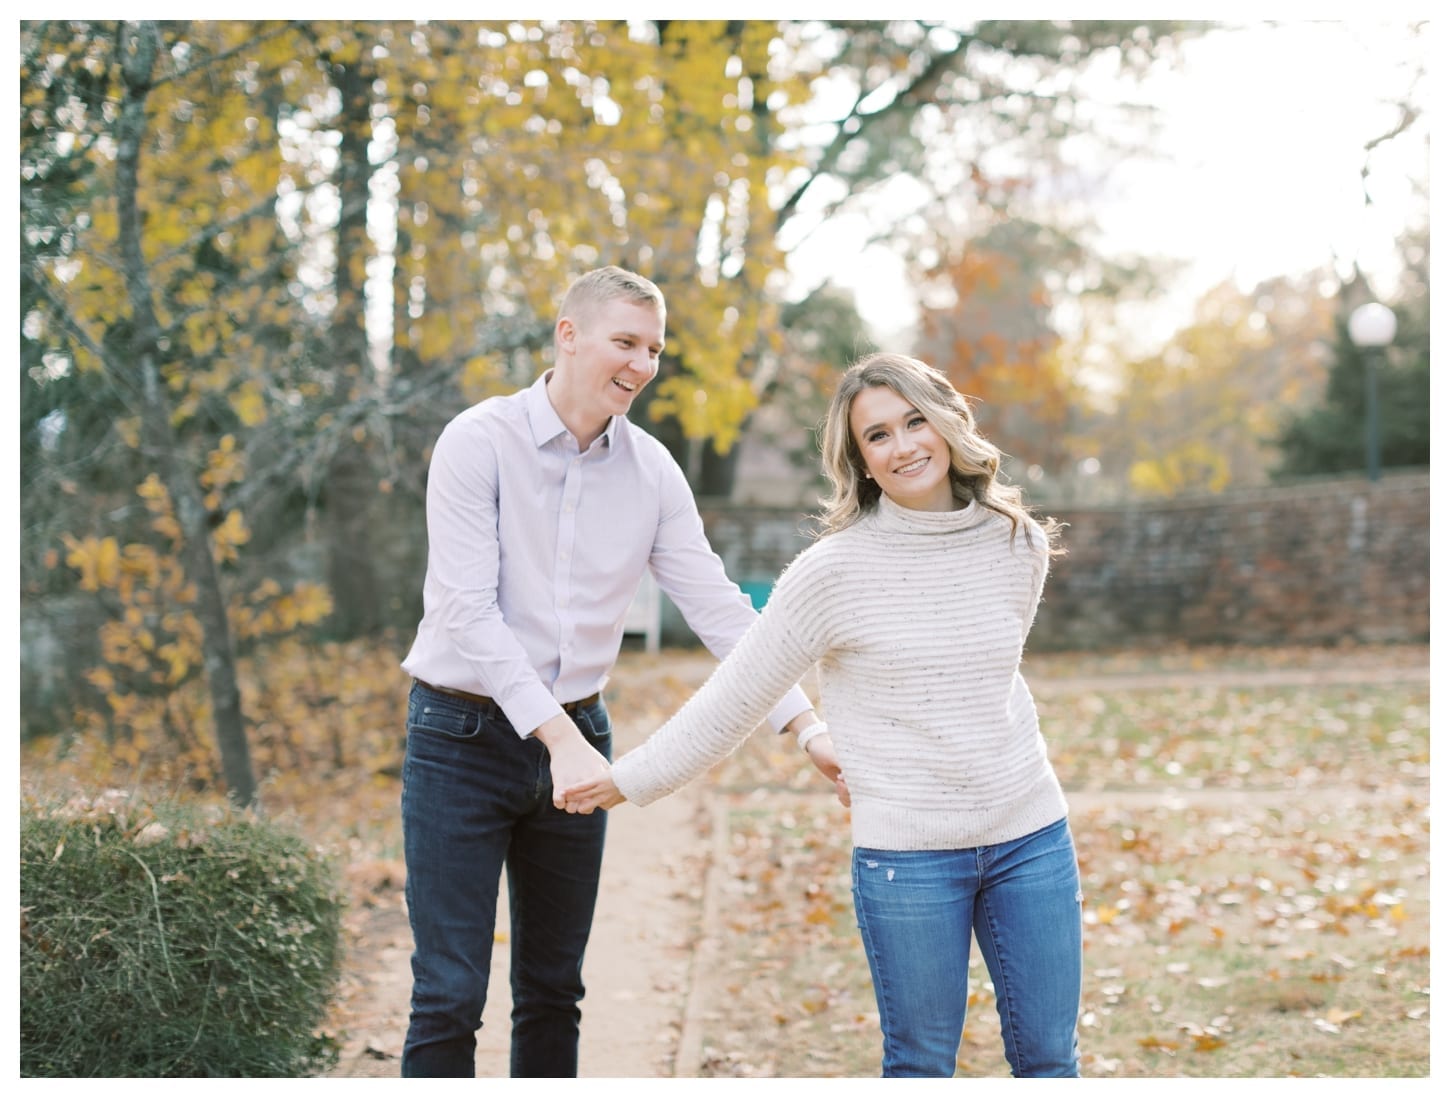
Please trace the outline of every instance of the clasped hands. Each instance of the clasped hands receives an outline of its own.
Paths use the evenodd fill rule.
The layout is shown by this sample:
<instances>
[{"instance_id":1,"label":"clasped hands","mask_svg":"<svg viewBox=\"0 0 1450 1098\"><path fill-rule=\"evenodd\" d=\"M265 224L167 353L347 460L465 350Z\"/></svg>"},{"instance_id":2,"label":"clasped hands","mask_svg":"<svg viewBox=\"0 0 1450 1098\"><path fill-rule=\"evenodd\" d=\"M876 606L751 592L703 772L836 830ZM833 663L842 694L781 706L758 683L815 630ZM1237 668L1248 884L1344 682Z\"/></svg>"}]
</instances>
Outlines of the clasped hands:
<instances>
[{"instance_id":1,"label":"clasped hands","mask_svg":"<svg viewBox=\"0 0 1450 1098\"><path fill-rule=\"evenodd\" d=\"M614 785L608 760L586 740L572 720L562 714L544 723L533 734L549 751L554 806L572 813L589 814L597 807L610 808L626 800Z\"/></svg>"},{"instance_id":2,"label":"clasped hands","mask_svg":"<svg viewBox=\"0 0 1450 1098\"><path fill-rule=\"evenodd\" d=\"M596 808L609 809L627 800L615 784L608 760L582 738L570 721L569 730L575 733L571 736L551 721L536 732L550 750L550 764L554 790L553 799L555 807L572 814L591 814ZM843 806L850 807L850 794L829 735L824 733L810 740L805 748L817 769L833 783L838 799Z\"/></svg>"},{"instance_id":3,"label":"clasped hands","mask_svg":"<svg viewBox=\"0 0 1450 1098\"><path fill-rule=\"evenodd\" d=\"M554 795L554 806L572 814L591 814L596 808L611 809L627 799L616 787L609 764L605 760L603 771L592 779L580 782L561 790L556 784Z\"/></svg>"}]
</instances>

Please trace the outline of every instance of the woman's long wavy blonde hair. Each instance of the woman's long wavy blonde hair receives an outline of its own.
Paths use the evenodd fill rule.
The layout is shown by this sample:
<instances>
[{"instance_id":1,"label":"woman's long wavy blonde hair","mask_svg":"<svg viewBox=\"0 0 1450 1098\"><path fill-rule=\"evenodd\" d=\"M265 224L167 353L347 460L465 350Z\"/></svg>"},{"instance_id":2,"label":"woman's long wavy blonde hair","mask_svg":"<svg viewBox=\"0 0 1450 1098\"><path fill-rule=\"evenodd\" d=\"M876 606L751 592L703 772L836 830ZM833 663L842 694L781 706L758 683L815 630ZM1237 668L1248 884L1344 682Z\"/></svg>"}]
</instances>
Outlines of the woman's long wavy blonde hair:
<instances>
[{"instance_id":1,"label":"woman's long wavy blonde hair","mask_svg":"<svg viewBox=\"0 0 1450 1098\"><path fill-rule=\"evenodd\" d=\"M865 476L864 460L850 427L850 410L855 399L864 389L882 387L892 390L922 414L947 443L951 454L950 482L956 499L975 502L1010 519L1014 538L1020 527L1031 523L1043 531L1051 554L1063 552L1057 542L1061 525L1051 518L1038 521L1021 501L1021 489L998 480L1002 452L979 432L969 405L941 371L907 355L876 352L855 363L842 377L828 410L823 428L822 449L825 468L833 492L823 503L821 519L828 533L846 528L877 507L882 492L879 484Z\"/></svg>"}]
</instances>

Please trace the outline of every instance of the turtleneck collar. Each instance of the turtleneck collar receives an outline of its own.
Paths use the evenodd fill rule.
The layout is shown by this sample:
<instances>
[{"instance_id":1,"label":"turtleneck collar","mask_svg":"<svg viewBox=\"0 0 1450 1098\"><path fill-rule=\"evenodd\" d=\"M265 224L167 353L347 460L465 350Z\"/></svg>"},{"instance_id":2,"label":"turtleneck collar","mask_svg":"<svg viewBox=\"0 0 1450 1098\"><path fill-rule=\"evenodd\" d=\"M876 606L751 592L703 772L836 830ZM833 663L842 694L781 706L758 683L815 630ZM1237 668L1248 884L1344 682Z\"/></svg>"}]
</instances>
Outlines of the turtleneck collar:
<instances>
[{"instance_id":1,"label":"turtleneck collar","mask_svg":"<svg viewBox=\"0 0 1450 1098\"><path fill-rule=\"evenodd\" d=\"M974 501L968 501L965 506L956 510L943 512L915 510L901 506L884 493L879 497L876 509L876 524L883 530L914 534L941 534L967 529L982 523L990 513Z\"/></svg>"}]
</instances>

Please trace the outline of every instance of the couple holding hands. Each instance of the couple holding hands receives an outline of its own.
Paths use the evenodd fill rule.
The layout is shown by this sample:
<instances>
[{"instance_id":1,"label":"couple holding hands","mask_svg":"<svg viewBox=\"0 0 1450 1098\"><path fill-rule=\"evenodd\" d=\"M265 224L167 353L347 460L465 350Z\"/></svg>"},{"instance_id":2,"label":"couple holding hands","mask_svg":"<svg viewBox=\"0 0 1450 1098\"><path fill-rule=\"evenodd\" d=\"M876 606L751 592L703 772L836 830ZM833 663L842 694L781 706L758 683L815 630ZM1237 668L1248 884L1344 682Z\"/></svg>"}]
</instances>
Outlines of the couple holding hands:
<instances>
[{"instance_id":1,"label":"couple holding hands","mask_svg":"<svg viewBox=\"0 0 1450 1098\"><path fill-rule=\"evenodd\" d=\"M565 294L555 326L555 364L527 390L475 404L448 424L433 450L427 491L428 553L423 619L403 667L411 675L402 804L414 978L404 1076L471 1076L488 981L500 876L509 873L513 1076L576 1076L583 958L593 913L608 809L627 801L643 806L682 787L733 752L763 720L797 740L851 811L853 900L880 1013L883 1076L952 1076L965 1017L970 946L975 938L995 988L1005 1052L1014 1076L1077 1076L1082 897L1064 797L1049 761L1020 661L1057 541L1056 523L1036 520L999 476L1000 453L978 430L968 404L939 371L907 355L871 354L845 372L827 411L821 450L832 490L821 515L824 533L786 568L758 616L710 547L685 477L664 448L625 417L657 369L665 338L665 300L653 282L613 266L586 273ZM610 718L601 689L619 653L624 613L647 567L720 664L696 695L646 741L611 764ZM797 683L815 666L826 726Z\"/></svg>"}]
</instances>

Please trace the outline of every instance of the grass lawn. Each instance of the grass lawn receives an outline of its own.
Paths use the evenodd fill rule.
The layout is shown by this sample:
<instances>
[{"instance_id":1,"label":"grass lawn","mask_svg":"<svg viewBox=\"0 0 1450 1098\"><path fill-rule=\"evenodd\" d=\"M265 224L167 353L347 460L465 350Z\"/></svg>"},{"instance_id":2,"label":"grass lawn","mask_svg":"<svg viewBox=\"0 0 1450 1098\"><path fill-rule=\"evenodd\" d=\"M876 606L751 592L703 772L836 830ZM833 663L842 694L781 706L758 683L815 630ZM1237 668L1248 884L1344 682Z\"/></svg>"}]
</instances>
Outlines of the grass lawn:
<instances>
[{"instance_id":1,"label":"grass lawn","mask_svg":"<svg viewBox=\"0 0 1450 1098\"><path fill-rule=\"evenodd\" d=\"M1069 795L1084 892L1084 985L1079 1037L1084 1075L1103 1077L1425 1077L1429 1071L1430 892L1429 655L1424 645L1334 649L1161 648L1147 653L1032 654L1025 665L1053 762ZM848 814L791 740L760 731L705 780L714 811L716 852L709 882L719 925L702 945L702 1074L720 1076L876 1076L881 1043L874 999L850 904ZM403 715L395 646L374 643L306 649L283 645L250 670L244 686L255 729L254 758L270 813L338 852L361 904L402 881L397 803ZM126 786L140 779L180 787L188 760L163 739L137 734L113 744L99 736L70 735L21 745L24 780ZM715 666L703 652L625 652L610 685L632 744L674 712ZM973 966L958 1074L1006 1076L990 979L978 959ZM201 688L194 683L169 704L195 703Z\"/></svg>"},{"instance_id":2,"label":"grass lawn","mask_svg":"<svg viewBox=\"0 0 1450 1098\"><path fill-rule=\"evenodd\" d=\"M1038 658L1032 673L1046 738L1070 800L1084 891L1085 970L1080 1039L1085 1076L1422 1077L1429 1073L1429 687L1425 679L1396 682L1371 674L1425 651L1393 649L1328 656L1321 650L1256 660L1248 653L1155 653L1135 663L1130 656ZM850 900L848 812L837 804L791 744L761 732L712 775L726 828L717 876L725 927L704 1043L707 1074L741 1076L871 1076L879 1073L879 1028ZM1005 1077L993 992L985 967L975 958L958 1074ZM1318 669L1322 682L1274 685L1273 667ZM1135 672L1155 685L1133 688Z\"/></svg>"}]
</instances>

